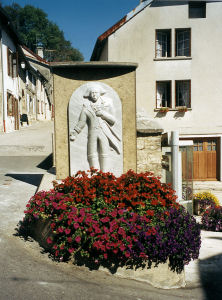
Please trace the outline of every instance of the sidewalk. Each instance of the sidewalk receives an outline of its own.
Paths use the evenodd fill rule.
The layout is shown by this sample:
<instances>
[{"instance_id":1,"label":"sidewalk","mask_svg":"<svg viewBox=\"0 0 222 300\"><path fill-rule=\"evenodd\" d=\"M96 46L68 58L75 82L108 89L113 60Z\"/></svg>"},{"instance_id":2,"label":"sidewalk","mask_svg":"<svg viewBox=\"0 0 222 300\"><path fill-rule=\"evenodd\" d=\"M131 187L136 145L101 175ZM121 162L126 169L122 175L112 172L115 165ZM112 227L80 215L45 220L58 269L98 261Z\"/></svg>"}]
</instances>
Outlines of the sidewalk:
<instances>
[{"instance_id":1,"label":"sidewalk","mask_svg":"<svg viewBox=\"0 0 222 300\"><path fill-rule=\"evenodd\" d=\"M21 129L13 132L5 133L0 132L0 156L21 156L38 155L36 156L43 155L49 155L52 151L52 143L53 125L54 127L53 121L45 121L41 122L36 122L29 126L25 127L21 127Z\"/></svg>"}]
</instances>

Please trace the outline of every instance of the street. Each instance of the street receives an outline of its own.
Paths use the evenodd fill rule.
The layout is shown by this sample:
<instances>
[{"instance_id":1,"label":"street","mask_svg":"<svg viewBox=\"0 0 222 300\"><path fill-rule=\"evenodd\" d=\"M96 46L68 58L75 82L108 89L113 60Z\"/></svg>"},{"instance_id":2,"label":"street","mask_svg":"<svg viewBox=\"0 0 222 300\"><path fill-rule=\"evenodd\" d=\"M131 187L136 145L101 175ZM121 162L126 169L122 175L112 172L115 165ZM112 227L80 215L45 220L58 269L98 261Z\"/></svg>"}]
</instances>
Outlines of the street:
<instances>
[{"instance_id":1,"label":"street","mask_svg":"<svg viewBox=\"0 0 222 300\"><path fill-rule=\"evenodd\" d=\"M0 161L0 269L0 300L14 299L18 300L35 299L130 299L144 300L149 299L218 299L220 290L216 286L219 282L221 274L220 270L214 275L214 292L208 293L203 287L201 283L189 283L184 289L166 290L157 289L146 283L120 278L98 271L90 271L86 268L73 265L70 263L59 263L52 261L48 254L43 251L36 242L31 239L26 241L15 234L18 222L23 219L24 215L25 206L29 199L36 191L40 183L43 176L51 166L50 154L51 136L53 128L51 121L44 124L34 124L29 128L25 128L20 132L10 133L6 135L0 135L0 147L6 148L10 145L14 150L15 156L12 150L9 154L1 152ZM35 149L27 150L32 143L35 139ZM22 139L17 136L23 136L24 140L25 149L22 151ZM19 146L15 143L19 140ZM220 237L218 242L221 242Z\"/></svg>"}]
</instances>

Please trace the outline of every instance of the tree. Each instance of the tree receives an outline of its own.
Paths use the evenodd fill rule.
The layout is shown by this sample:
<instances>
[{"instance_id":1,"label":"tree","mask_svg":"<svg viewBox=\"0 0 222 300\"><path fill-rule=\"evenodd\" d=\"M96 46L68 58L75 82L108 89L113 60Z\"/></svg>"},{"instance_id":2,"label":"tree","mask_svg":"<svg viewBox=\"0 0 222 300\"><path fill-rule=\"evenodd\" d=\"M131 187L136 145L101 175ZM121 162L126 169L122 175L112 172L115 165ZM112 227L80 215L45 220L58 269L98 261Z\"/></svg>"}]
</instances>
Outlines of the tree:
<instances>
[{"instance_id":1,"label":"tree","mask_svg":"<svg viewBox=\"0 0 222 300\"><path fill-rule=\"evenodd\" d=\"M18 3L14 3L10 6L5 6L4 8L6 12L11 19L12 23L17 31L21 40L21 42L33 51L35 51L38 44L41 44L45 50L44 52L45 58L49 61L65 61L70 60L75 61L79 61L83 60L83 56L79 50L71 46L71 42L65 39L63 31L53 22L49 20L46 13L42 9L29 5L22 7Z\"/></svg>"}]
</instances>

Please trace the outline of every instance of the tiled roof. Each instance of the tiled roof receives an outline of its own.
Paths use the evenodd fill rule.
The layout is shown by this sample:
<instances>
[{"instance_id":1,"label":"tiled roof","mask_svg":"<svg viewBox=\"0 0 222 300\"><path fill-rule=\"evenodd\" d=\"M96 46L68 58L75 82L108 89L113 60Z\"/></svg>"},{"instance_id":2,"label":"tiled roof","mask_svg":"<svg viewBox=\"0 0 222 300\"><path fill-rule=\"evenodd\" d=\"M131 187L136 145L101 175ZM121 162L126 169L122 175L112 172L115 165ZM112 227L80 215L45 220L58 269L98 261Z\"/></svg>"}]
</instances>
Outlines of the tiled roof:
<instances>
[{"instance_id":1,"label":"tiled roof","mask_svg":"<svg viewBox=\"0 0 222 300\"><path fill-rule=\"evenodd\" d=\"M103 48L105 40L112 34L130 20L134 17L149 5L153 0L146 0L142 2L137 6L137 7L130 12L119 21L111 27L98 37L91 57L91 60L98 60Z\"/></svg>"}]
</instances>

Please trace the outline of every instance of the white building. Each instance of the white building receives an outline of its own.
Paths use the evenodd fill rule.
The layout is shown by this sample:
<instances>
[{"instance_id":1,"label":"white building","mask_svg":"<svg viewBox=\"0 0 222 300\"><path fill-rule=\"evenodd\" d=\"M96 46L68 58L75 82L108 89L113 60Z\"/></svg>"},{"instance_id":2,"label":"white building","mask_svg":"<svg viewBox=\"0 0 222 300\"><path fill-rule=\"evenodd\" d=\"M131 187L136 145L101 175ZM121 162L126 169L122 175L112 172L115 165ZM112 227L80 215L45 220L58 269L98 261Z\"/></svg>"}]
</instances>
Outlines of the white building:
<instances>
[{"instance_id":1,"label":"white building","mask_svg":"<svg viewBox=\"0 0 222 300\"><path fill-rule=\"evenodd\" d=\"M24 123L28 125L37 120L50 120L52 113L52 101L50 98L52 93L47 90L49 90L47 86L49 81L46 75L38 70L29 60L20 45L21 43L16 32L10 22L11 21L0 6L0 131L7 132L19 129ZM30 50L26 48L28 53Z\"/></svg>"},{"instance_id":2,"label":"white building","mask_svg":"<svg viewBox=\"0 0 222 300\"><path fill-rule=\"evenodd\" d=\"M159 122L162 128L167 132L179 130L180 140L187 139L193 142L193 175L195 181L222 181L222 58L221 52L222 46L222 1L152 1L141 1L136 8L116 24L110 28L98 38L92 55L91 60L100 60L120 62L135 62L139 64L136 77L137 89L137 110L145 110L148 115Z\"/></svg>"}]
</instances>

